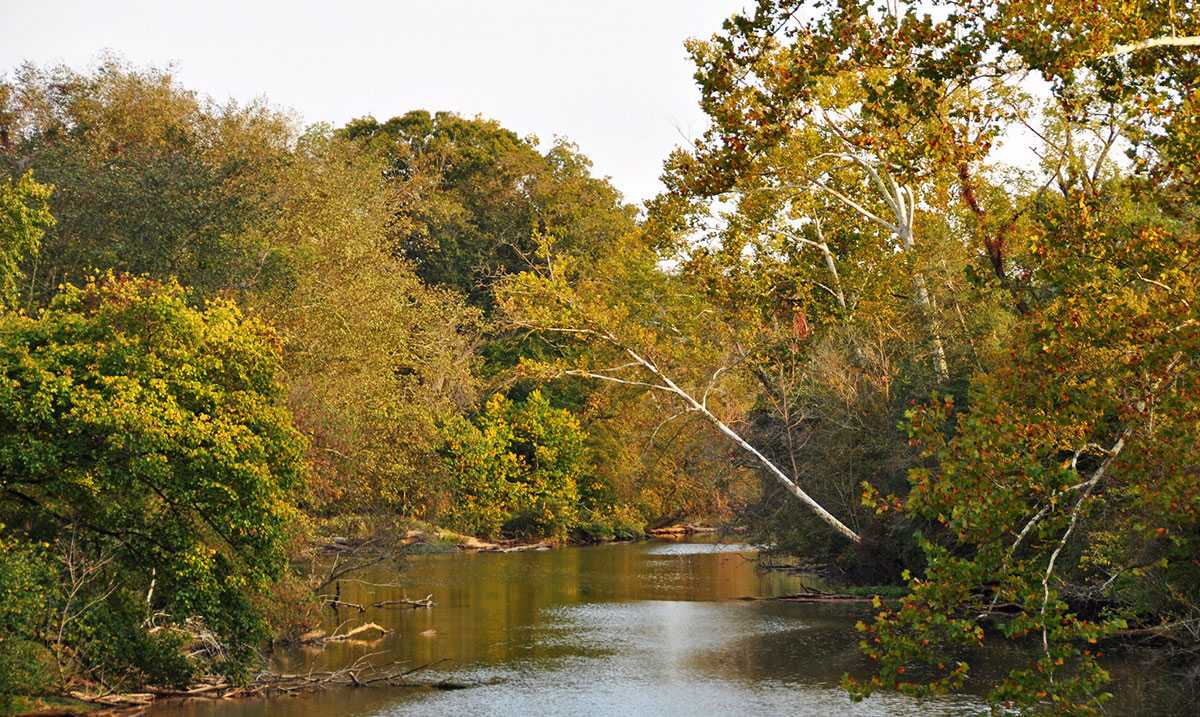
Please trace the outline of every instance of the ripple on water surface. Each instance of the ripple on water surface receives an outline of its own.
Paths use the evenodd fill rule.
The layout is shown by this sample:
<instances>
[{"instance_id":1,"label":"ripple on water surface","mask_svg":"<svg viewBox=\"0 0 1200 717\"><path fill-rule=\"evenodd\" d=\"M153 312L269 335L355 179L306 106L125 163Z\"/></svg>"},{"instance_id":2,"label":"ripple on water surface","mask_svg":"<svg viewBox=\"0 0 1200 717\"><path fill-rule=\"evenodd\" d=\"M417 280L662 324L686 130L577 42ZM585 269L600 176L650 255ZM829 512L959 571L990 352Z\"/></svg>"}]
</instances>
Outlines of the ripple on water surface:
<instances>
[{"instance_id":1,"label":"ripple on water surface","mask_svg":"<svg viewBox=\"0 0 1200 717\"><path fill-rule=\"evenodd\" d=\"M438 603L432 610L372 611L352 619L380 622L394 633L371 645L340 645L320 653L279 655L277 667L292 671L338 667L371 652L380 662L399 659L415 665L446 659L430 677L499 683L458 691L338 690L302 698L188 705L154 712L222 717L396 715L508 716L559 715L784 715L954 715L978 713L979 703L963 696L923 704L891 694L854 705L838 685L842 673L862 668L852 616L842 607L731 599L799 591L798 578L757 572L747 545L702 543L639 543L500 555L423 556L398 575L371 575L371 583L402 582L392 595L347 583L342 598L366 604L381 598L433 594Z\"/></svg>"},{"instance_id":2,"label":"ripple on water surface","mask_svg":"<svg viewBox=\"0 0 1200 717\"><path fill-rule=\"evenodd\" d=\"M756 549L752 545L740 543L656 543L646 550L646 555L657 556L695 555L729 553L754 553Z\"/></svg>"}]
</instances>

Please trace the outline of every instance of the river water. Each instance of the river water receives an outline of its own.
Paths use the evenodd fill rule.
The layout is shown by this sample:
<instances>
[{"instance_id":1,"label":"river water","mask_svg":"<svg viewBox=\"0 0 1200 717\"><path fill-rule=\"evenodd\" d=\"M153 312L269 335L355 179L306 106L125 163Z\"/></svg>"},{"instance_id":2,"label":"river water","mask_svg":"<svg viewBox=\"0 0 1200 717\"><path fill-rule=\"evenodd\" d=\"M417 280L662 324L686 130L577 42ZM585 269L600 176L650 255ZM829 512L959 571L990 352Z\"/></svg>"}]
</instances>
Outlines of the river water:
<instances>
[{"instance_id":1,"label":"river water","mask_svg":"<svg viewBox=\"0 0 1200 717\"><path fill-rule=\"evenodd\" d=\"M465 553L413 556L401 572L379 570L362 575L363 582L342 582L341 600L364 604L388 599L434 597L434 608L329 612L329 625L376 622L393 632L372 642L342 643L275 654L274 668L292 673L343 667L364 656L378 663L401 660L414 666L437 663L422 673L424 679L481 682L481 686L451 691L392 688L336 689L301 697L221 701L197 700L154 708L153 714L223 717L287 716L292 717L443 715L455 717L561 715L793 715L977 715L983 705L967 694L922 703L896 695L881 695L855 705L838 686L843 673L864 670L853 623L865 617L863 605L831 605L739 600L802 592L807 578L757 570L752 552L744 546L699 543L643 542L514 553Z\"/></svg>"}]
</instances>

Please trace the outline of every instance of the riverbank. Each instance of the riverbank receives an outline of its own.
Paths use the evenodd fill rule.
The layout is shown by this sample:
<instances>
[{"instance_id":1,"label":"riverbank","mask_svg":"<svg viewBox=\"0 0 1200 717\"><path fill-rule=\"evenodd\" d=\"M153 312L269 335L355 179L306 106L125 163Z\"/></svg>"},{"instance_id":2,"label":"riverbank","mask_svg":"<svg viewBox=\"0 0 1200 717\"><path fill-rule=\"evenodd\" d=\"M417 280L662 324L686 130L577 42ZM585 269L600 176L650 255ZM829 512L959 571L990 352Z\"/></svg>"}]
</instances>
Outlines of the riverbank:
<instances>
[{"instance_id":1,"label":"riverbank","mask_svg":"<svg viewBox=\"0 0 1200 717\"><path fill-rule=\"evenodd\" d=\"M626 542L651 538L680 539L702 536L714 538L722 534L722 528L700 521L690 521L652 528L641 526L628 527L620 531L578 529L565 539L557 540L512 537L492 539L461 533L417 519L391 516L348 515L327 518L315 521L312 539L318 548L327 552L350 551L362 548L381 550L395 549L411 554L446 553L460 551L495 552L517 552L531 550L545 550L566 545L585 545L614 542ZM730 535L742 532L737 527L726 530Z\"/></svg>"},{"instance_id":2,"label":"riverbank","mask_svg":"<svg viewBox=\"0 0 1200 717\"><path fill-rule=\"evenodd\" d=\"M298 697L324 691L342 689L386 688L429 692L470 689L496 683L492 681L466 681L441 678L421 679L419 674L430 665L412 667L400 664L373 665L368 661L359 661L338 670L305 672L296 674L268 672L259 673L246 683L233 683L217 677L208 677L182 689L147 687L137 692L102 694L73 693L69 696L40 698L30 698L14 713L16 717L120 717L144 714L148 708L169 709L174 705L182 706L199 701L218 701L259 700Z\"/></svg>"}]
</instances>

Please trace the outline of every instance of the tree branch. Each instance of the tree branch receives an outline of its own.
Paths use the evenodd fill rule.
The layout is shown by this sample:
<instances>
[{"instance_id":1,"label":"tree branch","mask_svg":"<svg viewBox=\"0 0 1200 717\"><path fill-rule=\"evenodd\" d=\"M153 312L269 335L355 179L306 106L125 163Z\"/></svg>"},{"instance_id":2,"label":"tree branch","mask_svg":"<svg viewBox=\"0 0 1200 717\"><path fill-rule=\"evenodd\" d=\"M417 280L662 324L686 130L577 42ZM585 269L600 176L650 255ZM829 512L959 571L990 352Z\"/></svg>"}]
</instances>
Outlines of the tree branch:
<instances>
[{"instance_id":1,"label":"tree branch","mask_svg":"<svg viewBox=\"0 0 1200 717\"><path fill-rule=\"evenodd\" d=\"M1116 45L1110 51L1100 55L1099 59L1106 59L1157 47L1195 47L1200 46L1200 36L1164 36L1131 43Z\"/></svg>"}]
</instances>

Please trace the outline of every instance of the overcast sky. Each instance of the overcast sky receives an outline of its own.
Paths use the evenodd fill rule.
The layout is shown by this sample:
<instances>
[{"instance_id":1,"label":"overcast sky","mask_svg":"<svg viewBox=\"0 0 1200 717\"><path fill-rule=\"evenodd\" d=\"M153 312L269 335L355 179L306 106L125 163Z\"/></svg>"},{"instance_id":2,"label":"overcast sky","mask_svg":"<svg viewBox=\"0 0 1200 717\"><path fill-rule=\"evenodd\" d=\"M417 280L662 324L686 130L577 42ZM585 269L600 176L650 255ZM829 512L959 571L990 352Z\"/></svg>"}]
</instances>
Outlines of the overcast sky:
<instances>
[{"instance_id":1,"label":"overcast sky","mask_svg":"<svg viewBox=\"0 0 1200 717\"><path fill-rule=\"evenodd\" d=\"M560 134L576 142L593 161L597 175L609 176L629 200L641 201L657 193L662 162L673 147L697 136L705 126L683 41L717 32L723 19L743 6L743 0L416 0L340 2L296 0L127 1L0 1L0 65L5 73L23 61L90 68L103 50L112 50L138 65L175 65L182 84L220 99L265 96L276 106L296 111L305 123L326 121L338 124L369 113L382 119L417 108L491 117L523 135L532 133L547 141Z\"/></svg>"}]
</instances>

